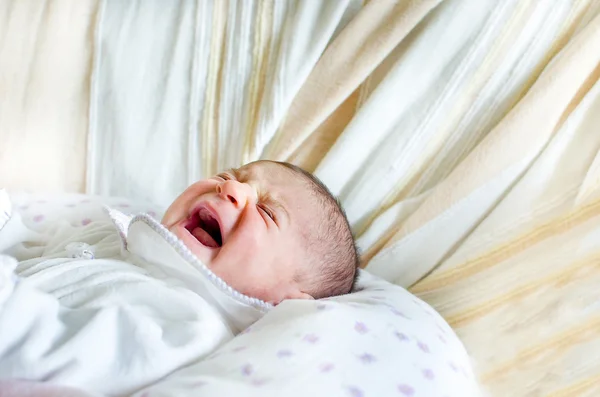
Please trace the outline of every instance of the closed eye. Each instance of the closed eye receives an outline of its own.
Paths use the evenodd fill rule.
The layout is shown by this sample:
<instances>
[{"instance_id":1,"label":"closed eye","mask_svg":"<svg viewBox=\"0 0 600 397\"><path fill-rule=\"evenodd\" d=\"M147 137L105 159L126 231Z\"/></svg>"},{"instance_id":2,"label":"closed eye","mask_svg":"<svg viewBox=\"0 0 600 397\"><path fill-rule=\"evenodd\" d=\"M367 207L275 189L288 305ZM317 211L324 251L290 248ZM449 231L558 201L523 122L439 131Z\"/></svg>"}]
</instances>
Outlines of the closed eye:
<instances>
[{"instance_id":1,"label":"closed eye","mask_svg":"<svg viewBox=\"0 0 600 397\"><path fill-rule=\"evenodd\" d=\"M221 173L217 175L216 174L216 178L223 180L233 180L234 178L230 175L226 173Z\"/></svg>"},{"instance_id":2,"label":"closed eye","mask_svg":"<svg viewBox=\"0 0 600 397\"><path fill-rule=\"evenodd\" d=\"M262 205L260 205L256 206L272 220L275 221L275 216L274 214L269 208Z\"/></svg>"}]
</instances>

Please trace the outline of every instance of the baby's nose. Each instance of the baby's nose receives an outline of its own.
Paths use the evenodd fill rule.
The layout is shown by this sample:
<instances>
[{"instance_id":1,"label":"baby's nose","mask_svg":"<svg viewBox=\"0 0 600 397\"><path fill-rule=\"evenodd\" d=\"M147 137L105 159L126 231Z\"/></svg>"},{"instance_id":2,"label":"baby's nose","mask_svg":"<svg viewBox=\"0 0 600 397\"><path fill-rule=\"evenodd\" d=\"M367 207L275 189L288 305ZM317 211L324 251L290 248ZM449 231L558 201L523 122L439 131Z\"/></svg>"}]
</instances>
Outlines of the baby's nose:
<instances>
[{"instance_id":1,"label":"baby's nose","mask_svg":"<svg viewBox=\"0 0 600 397\"><path fill-rule=\"evenodd\" d=\"M227 180L217 185L217 192L221 197L221 198L230 202L236 207L240 208L245 206L251 194L251 187L247 184L232 180Z\"/></svg>"}]
</instances>

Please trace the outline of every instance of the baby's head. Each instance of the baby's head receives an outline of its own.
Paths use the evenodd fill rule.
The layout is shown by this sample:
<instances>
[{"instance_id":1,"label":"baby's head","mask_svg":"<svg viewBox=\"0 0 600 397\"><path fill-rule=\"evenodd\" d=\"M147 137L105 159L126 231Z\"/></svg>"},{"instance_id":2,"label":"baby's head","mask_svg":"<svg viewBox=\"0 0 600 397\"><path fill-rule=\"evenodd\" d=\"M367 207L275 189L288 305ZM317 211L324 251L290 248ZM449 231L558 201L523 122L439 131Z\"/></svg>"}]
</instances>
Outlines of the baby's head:
<instances>
[{"instance_id":1,"label":"baby's head","mask_svg":"<svg viewBox=\"0 0 600 397\"><path fill-rule=\"evenodd\" d=\"M276 304L285 299L316 299L349 293L356 279L358 260L357 249L345 214L337 201L320 181L300 168L287 163L268 161L258 161L198 182L187 188L171 205L161 222L181 239L193 253L215 273L234 288L245 294Z\"/></svg>"}]
</instances>

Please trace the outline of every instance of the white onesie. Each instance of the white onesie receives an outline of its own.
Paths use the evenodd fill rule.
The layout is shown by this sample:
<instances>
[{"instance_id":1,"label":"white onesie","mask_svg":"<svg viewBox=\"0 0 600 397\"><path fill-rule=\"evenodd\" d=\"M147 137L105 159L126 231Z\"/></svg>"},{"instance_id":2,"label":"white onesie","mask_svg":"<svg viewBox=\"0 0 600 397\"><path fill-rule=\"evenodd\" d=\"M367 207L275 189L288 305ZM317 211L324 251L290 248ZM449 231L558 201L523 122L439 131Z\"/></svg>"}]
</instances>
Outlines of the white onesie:
<instances>
[{"instance_id":1,"label":"white onesie","mask_svg":"<svg viewBox=\"0 0 600 397\"><path fill-rule=\"evenodd\" d=\"M18 214L14 215L0 231L0 246L18 236L22 242L4 251L10 256L0 256L0 378L50 379L54 382L107 394L127 394L152 383L175 370L204 357L261 317L272 306L259 300L245 296L231 289L201 263L165 228L150 217L141 215L132 219L115 211L111 211L111 218L75 229L65 223L49 237L40 235L24 227ZM27 280L16 279L11 271L16 267L15 274Z\"/></svg>"}]
</instances>

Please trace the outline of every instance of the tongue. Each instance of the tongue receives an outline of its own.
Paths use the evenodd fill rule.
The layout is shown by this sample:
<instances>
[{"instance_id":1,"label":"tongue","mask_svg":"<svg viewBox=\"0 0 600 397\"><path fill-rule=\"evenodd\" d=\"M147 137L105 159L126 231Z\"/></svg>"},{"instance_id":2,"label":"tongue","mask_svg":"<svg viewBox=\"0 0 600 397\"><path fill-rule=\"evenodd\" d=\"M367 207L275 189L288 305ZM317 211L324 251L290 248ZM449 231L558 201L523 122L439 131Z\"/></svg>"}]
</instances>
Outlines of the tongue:
<instances>
[{"instance_id":1,"label":"tongue","mask_svg":"<svg viewBox=\"0 0 600 397\"><path fill-rule=\"evenodd\" d=\"M197 227L193 229L192 234L199 242L206 246L214 248L217 248L218 246L217 242L203 229L199 227Z\"/></svg>"}]
</instances>

